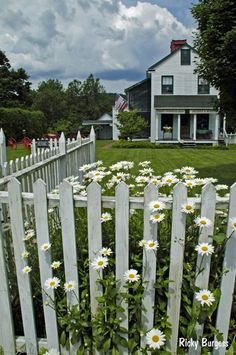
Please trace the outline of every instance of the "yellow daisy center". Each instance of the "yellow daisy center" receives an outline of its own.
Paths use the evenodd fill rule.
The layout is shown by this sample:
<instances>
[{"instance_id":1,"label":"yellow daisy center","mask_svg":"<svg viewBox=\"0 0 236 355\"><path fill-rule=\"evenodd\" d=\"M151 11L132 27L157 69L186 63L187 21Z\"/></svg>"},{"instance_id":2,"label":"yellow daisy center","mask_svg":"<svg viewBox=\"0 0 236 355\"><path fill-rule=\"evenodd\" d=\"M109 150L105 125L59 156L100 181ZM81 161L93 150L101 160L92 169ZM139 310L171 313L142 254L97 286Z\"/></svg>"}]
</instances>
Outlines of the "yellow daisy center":
<instances>
[{"instance_id":1,"label":"yellow daisy center","mask_svg":"<svg viewBox=\"0 0 236 355\"><path fill-rule=\"evenodd\" d=\"M153 216L155 217L154 218L158 220L160 217L160 215L158 214Z\"/></svg>"},{"instance_id":2,"label":"yellow daisy center","mask_svg":"<svg viewBox=\"0 0 236 355\"><path fill-rule=\"evenodd\" d=\"M155 205L154 203L154 208L160 208L160 204L156 203Z\"/></svg>"},{"instance_id":3,"label":"yellow daisy center","mask_svg":"<svg viewBox=\"0 0 236 355\"><path fill-rule=\"evenodd\" d=\"M135 274L131 274L133 273L129 274L129 278L132 279L136 278L135 277Z\"/></svg>"},{"instance_id":4,"label":"yellow daisy center","mask_svg":"<svg viewBox=\"0 0 236 355\"><path fill-rule=\"evenodd\" d=\"M156 343L160 340L159 336L158 335L154 335L153 337L152 335L152 341Z\"/></svg>"},{"instance_id":5,"label":"yellow daisy center","mask_svg":"<svg viewBox=\"0 0 236 355\"><path fill-rule=\"evenodd\" d=\"M152 241L150 244L149 242L149 247L154 247L155 245L154 241L153 243Z\"/></svg>"},{"instance_id":6,"label":"yellow daisy center","mask_svg":"<svg viewBox=\"0 0 236 355\"><path fill-rule=\"evenodd\" d=\"M206 225L206 221L205 220L202 220L201 219L200 224L205 225Z\"/></svg>"},{"instance_id":7,"label":"yellow daisy center","mask_svg":"<svg viewBox=\"0 0 236 355\"><path fill-rule=\"evenodd\" d=\"M72 284L68 284L67 287L68 288L72 288L73 285Z\"/></svg>"},{"instance_id":8,"label":"yellow daisy center","mask_svg":"<svg viewBox=\"0 0 236 355\"><path fill-rule=\"evenodd\" d=\"M192 206L190 205L186 205L186 210L191 210L192 208Z\"/></svg>"},{"instance_id":9,"label":"yellow daisy center","mask_svg":"<svg viewBox=\"0 0 236 355\"><path fill-rule=\"evenodd\" d=\"M168 183L172 182L172 179L168 179L166 180Z\"/></svg>"},{"instance_id":10,"label":"yellow daisy center","mask_svg":"<svg viewBox=\"0 0 236 355\"><path fill-rule=\"evenodd\" d=\"M207 294L203 294L202 297L203 300L208 300L209 298Z\"/></svg>"},{"instance_id":11,"label":"yellow daisy center","mask_svg":"<svg viewBox=\"0 0 236 355\"><path fill-rule=\"evenodd\" d=\"M236 227L236 222L234 222L233 225L233 227Z\"/></svg>"},{"instance_id":12,"label":"yellow daisy center","mask_svg":"<svg viewBox=\"0 0 236 355\"><path fill-rule=\"evenodd\" d=\"M208 247L206 246L202 246L202 251L208 251Z\"/></svg>"},{"instance_id":13,"label":"yellow daisy center","mask_svg":"<svg viewBox=\"0 0 236 355\"><path fill-rule=\"evenodd\" d=\"M51 287L55 286L56 282L55 284L55 281L51 281L50 284Z\"/></svg>"},{"instance_id":14,"label":"yellow daisy center","mask_svg":"<svg viewBox=\"0 0 236 355\"><path fill-rule=\"evenodd\" d=\"M98 262L98 266L101 266L105 263L101 260L99 261Z\"/></svg>"}]
</instances>

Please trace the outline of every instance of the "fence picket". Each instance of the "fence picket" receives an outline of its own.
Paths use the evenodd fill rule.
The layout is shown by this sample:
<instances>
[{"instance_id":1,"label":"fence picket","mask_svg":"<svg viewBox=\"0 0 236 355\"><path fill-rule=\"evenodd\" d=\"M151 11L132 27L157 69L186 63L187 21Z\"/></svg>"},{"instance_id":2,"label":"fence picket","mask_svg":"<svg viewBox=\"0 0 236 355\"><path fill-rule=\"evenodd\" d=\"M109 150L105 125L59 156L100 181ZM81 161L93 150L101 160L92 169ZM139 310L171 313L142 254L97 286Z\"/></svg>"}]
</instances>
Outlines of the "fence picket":
<instances>
[{"instance_id":1,"label":"fence picket","mask_svg":"<svg viewBox=\"0 0 236 355\"><path fill-rule=\"evenodd\" d=\"M156 254L152 251L147 251L143 247L143 277L145 289L144 294L143 305L146 310L142 312L142 322L143 326L146 331L153 328L154 316L154 309L153 309L155 301L155 290L154 286L156 279ZM149 205L151 201L157 200L158 195L156 185L150 184L145 187L144 194L144 239L157 241L157 224L153 224L150 220L151 212ZM142 346L146 346L146 342L144 336L141 340Z\"/></svg>"},{"instance_id":2,"label":"fence picket","mask_svg":"<svg viewBox=\"0 0 236 355\"><path fill-rule=\"evenodd\" d=\"M24 228L24 220L22 210L23 210L22 205L21 186L17 179L13 178L8 184L9 198L9 208L11 220L12 233L14 250L16 268L17 280L19 292L22 315L23 325L25 337L27 353L34 355L38 355L37 348L37 340L33 307L31 288L30 279L29 274L24 274L22 271L25 265L25 261L21 257L22 252L25 250L25 247L23 239L25 237Z\"/></svg>"},{"instance_id":3,"label":"fence picket","mask_svg":"<svg viewBox=\"0 0 236 355\"><path fill-rule=\"evenodd\" d=\"M118 284L121 291L125 292L124 285L124 276L125 272L129 269L129 188L124 182L120 182L116 188L116 193L115 198L116 198L115 221L115 234L116 256L116 279L120 280ZM128 305L124 301L120 304L124 309L124 318L120 324L128 330ZM128 354L128 351L126 349L122 349L122 354Z\"/></svg>"},{"instance_id":4,"label":"fence picket","mask_svg":"<svg viewBox=\"0 0 236 355\"><path fill-rule=\"evenodd\" d=\"M223 274L221 282L221 296L220 301L218 307L216 324L216 328L222 333L223 333L224 341L227 341L229 328L230 318L233 301L233 297L235 284L236 270L236 232L232 225L231 220L236 217L236 182L231 187L230 192L230 196L228 218L227 235L228 239L226 245L224 258L223 265L223 271L228 271ZM224 355L226 351L224 347L218 349L213 351L213 355Z\"/></svg>"},{"instance_id":5,"label":"fence picket","mask_svg":"<svg viewBox=\"0 0 236 355\"><path fill-rule=\"evenodd\" d=\"M182 183L178 183L173 190L172 224L171 241L170 259L169 284L168 301L167 312L169 319L169 321L172 325L172 331L170 340L167 342L167 346L172 355L177 354L177 347L179 324L180 309L181 297L182 277L183 273L183 262L185 239L185 228L186 218L185 214L181 212L182 206L187 200L187 191L186 186Z\"/></svg>"},{"instance_id":6,"label":"fence picket","mask_svg":"<svg viewBox=\"0 0 236 355\"><path fill-rule=\"evenodd\" d=\"M90 264L89 268L90 288L90 294L91 312L95 315L98 304L96 297L102 295L102 289L101 285L97 284L98 276L98 272L91 267L91 262L95 257L98 252L102 247L102 240L101 217L101 187L96 182L92 182L87 188L88 218L88 238L89 256Z\"/></svg>"},{"instance_id":7,"label":"fence picket","mask_svg":"<svg viewBox=\"0 0 236 355\"><path fill-rule=\"evenodd\" d=\"M2 321L0 325L0 347L3 347L5 355L10 355L15 354L14 328L10 298L9 288L8 285L9 285L7 273L7 269L5 260L4 243L4 238L5 238L0 225L0 281L1 279L0 286L0 312Z\"/></svg>"},{"instance_id":8,"label":"fence picket","mask_svg":"<svg viewBox=\"0 0 236 355\"><path fill-rule=\"evenodd\" d=\"M202 188L201 203L201 217L205 217L209 219L213 224L208 228L202 228L200 231L198 243L212 243L212 237L214 229L215 210L216 200L216 191L214 186L210 182ZM208 289L208 285L210 272L211 254L203 256L199 254L197 258L196 272L196 276L195 285L201 289ZM193 347L189 347L189 355L196 355L201 353L201 342L199 341L197 345L197 350ZM195 329L196 334L198 339L203 335L204 324L197 323ZM202 271L199 273L201 267Z\"/></svg>"},{"instance_id":9,"label":"fence picket","mask_svg":"<svg viewBox=\"0 0 236 355\"><path fill-rule=\"evenodd\" d=\"M67 294L67 300L70 305L74 305L79 303L79 293L78 289L79 283L77 268L77 257L76 246L75 223L74 211L73 194L73 188L71 184L64 180L60 185L59 189L60 191L60 211L62 231L63 253L64 258L65 276L66 282L71 281L75 281L75 293L69 292Z\"/></svg>"},{"instance_id":10,"label":"fence picket","mask_svg":"<svg viewBox=\"0 0 236 355\"><path fill-rule=\"evenodd\" d=\"M40 272L41 287L46 292L42 292L43 300L43 306L45 322L47 338L48 346L51 348L59 349L57 322L56 314L55 310L50 307L47 303L48 303L52 306L54 305L51 304L54 299L54 294L53 290L46 290L44 285L46 280L53 277L53 274L51 266L51 253L50 249L44 253L41 249L41 246L45 243L50 243L50 239L48 225L48 218L47 195L46 184L40 179L35 182L33 186L34 198L34 204L36 224L37 241Z\"/></svg>"}]
</instances>

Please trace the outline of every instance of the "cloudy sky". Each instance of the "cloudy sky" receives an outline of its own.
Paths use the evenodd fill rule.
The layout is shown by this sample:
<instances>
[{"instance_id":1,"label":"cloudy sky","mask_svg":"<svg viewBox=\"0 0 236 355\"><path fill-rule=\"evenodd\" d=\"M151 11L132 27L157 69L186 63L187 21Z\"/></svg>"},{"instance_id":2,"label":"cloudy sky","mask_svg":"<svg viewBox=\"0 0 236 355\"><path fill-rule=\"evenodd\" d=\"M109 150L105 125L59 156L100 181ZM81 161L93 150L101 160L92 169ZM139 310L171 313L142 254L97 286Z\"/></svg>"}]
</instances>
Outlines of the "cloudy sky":
<instances>
[{"instance_id":1,"label":"cloudy sky","mask_svg":"<svg viewBox=\"0 0 236 355\"><path fill-rule=\"evenodd\" d=\"M23 67L29 74L35 88L40 81L50 78L57 78L65 84L74 79L84 80L91 73L100 78L107 91L112 92L123 92L125 88L140 80L145 79L145 70L163 56L169 54L170 40L175 39L187 39L190 44L192 43L192 32L196 26L190 12L191 6L198 0L66 0L0 0L0 49L4 51L14 68Z\"/></svg>"}]
</instances>

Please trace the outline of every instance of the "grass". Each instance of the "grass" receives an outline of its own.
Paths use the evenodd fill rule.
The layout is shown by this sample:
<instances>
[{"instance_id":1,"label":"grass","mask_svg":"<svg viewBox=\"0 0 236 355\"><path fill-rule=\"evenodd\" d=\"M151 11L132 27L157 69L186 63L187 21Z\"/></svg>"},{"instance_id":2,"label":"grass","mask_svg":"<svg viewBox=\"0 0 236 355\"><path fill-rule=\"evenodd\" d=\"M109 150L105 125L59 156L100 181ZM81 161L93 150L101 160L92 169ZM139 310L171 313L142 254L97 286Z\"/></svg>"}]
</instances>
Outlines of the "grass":
<instances>
[{"instance_id":1,"label":"grass","mask_svg":"<svg viewBox=\"0 0 236 355\"><path fill-rule=\"evenodd\" d=\"M136 164L141 161L146 160L150 160L155 171L159 174L184 166L194 166L199 172L199 177L213 177L218 179L219 183L231 185L236 181L236 150L232 149L226 150L196 149L127 149L129 148L122 149L112 148L112 141L96 141L96 160L103 160L105 165L108 166L120 160L125 160L134 161Z\"/></svg>"},{"instance_id":2,"label":"grass","mask_svg":"<svg viewBox=\"0 0 236 355\"><path fill-rule=\"evenodd\" d=\"M101 140L96 141L96 160L103 160L105 165L108 166L120 160L127 160L134 161L136 164L143 160L150 160L155 171L159 174L187 165L195 167L199 172L199 177L214 177L218 179L219 183L231 185L236 181L236 149L222 150L200 149L143 149L114 148L112 147L113 141ZM30 150L23 149L25 148L20 143L14 151L9 147L7 147L7 160L15 159L30 154Z\"/></svg>"},{"instance_id":3,"label":"grass","mask_svg":"<svg viewBox=\"0 0 236 355\"><path fill-rule=\"evenodd\" d=\"M17 148L15 149L11 149L8 145L7 150L7 161L14 160L17 158L21 158L23 156L30 155L31 153L32 152L28 149L25 149L23 145L21 144L17 144Z\"/></svg>"}]
</instances>

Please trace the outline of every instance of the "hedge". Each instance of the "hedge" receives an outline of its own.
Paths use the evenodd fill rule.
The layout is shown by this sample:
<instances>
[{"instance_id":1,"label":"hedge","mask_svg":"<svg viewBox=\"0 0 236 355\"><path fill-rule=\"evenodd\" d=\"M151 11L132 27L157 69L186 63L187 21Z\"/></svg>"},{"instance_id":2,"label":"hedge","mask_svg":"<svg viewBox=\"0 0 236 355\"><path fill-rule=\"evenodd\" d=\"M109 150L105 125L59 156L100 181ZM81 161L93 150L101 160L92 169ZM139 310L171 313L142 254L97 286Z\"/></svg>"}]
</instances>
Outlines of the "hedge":
<instances>
[{"instance_id":1,"label":"hedge","mask_svg":"<svg viewBox=\"0 0 236 355\"><path fill-rule=\"evenodd\" d=\"M44 132L46 120L44 114L40 111L32 111L24 109L16 108L0 108L0 126L3 130L7 139L10 137L12 137L17 140L22 139L23 135L23 130L25 130L25 134L30 138L36 138L41 137Z\"/></svg>"}]
</instances>

